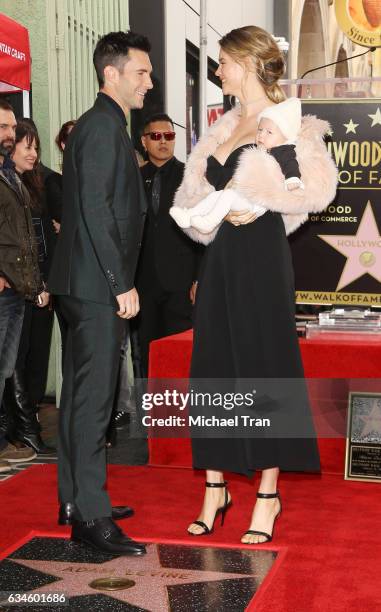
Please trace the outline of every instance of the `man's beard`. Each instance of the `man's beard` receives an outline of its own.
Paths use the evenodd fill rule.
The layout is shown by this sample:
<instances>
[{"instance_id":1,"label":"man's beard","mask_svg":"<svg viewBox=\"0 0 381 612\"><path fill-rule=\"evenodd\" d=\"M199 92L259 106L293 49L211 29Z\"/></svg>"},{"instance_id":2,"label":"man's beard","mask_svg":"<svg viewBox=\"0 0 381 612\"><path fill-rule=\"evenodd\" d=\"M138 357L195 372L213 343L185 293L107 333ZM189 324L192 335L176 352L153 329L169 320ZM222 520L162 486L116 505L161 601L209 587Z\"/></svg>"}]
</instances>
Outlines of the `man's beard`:
<instances>
[{"instance_id":1,"label":"man's beard","mask_svg":"<svg viewBox=\"0 0 381 612\"><path fill-rule=\"evenodd\" d=\"M10 155L13 151L15 147L15 140L5 139L0 141L0 155L5 157L6 156ZM8 143L10 144L5 144Z\"/></svg>"}]
</instances>

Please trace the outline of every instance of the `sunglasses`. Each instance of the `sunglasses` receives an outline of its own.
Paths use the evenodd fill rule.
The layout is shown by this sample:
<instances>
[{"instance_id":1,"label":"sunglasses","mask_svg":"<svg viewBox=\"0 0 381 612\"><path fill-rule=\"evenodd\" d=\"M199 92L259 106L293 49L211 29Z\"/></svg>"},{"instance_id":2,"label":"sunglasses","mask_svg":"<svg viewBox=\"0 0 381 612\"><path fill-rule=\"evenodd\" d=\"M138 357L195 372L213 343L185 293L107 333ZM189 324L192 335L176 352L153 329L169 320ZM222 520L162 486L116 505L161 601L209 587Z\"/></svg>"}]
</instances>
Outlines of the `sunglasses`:
<instances>
[{"instance_id":1,"label":"sunglasses","mask_svg":"<svg viewBox=\"0 0 381 612\"><path fill-rule=\"evenodd\" d=\"M176 133L174 131L164 132L160 132L152 131L154 132L149 132L142 135L147 136L149 136L152 141L159 141L162 139L162 135L166 141L173 141L175 138Z\"/></svg>"}]
</instances>

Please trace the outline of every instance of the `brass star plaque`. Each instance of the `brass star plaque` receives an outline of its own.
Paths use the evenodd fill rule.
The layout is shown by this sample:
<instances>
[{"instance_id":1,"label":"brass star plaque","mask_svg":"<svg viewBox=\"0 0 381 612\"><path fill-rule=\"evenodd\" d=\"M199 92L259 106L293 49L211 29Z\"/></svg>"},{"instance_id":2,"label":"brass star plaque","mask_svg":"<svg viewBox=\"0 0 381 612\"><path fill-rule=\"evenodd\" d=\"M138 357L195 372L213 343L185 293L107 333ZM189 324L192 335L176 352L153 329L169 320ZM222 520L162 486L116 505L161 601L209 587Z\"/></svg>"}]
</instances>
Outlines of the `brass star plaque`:
<instances>
[{"instance_id":1,"label":"brass star plaque","mask_svg":"<svg viewBox=\"0 0 381 612\"><path fill-rule=\"evenodd\" d=\"M348 427L346 447L345 479L381 482L381 393L351 392L349 395L348 418Z\"/></svg>"}]
</instances>

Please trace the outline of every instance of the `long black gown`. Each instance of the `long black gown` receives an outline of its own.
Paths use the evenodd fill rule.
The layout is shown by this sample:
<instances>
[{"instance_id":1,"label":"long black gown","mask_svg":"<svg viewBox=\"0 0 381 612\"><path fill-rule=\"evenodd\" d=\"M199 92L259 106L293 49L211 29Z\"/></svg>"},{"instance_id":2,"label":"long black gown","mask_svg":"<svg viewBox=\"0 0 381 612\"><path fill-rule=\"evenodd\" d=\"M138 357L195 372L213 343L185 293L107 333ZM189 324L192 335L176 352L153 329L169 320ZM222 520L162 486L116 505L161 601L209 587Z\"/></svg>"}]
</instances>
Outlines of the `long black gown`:
<instances>
[{"instance_id":1,"label":"long black gown","mask_svg":"<svg viewBox=\"0 0 381 612\"><path fill-rule=\"evenodd\" d=\"M194 322L194 338L191 368L191 379L304 378L295 324L294 279L290 249L281 215L268 211L252 223L237 227L228 222L223 223L214 240L206 250L200 271ZM302 412L301 417L311 424L309 437L303 438L222 438L216 439L192 437L193 466L198 469L226 470L251 476L256 469L276 467L288 471L316 471L320 469L319 455L313 429L307 397L297 409ZM244 145L232 152L223 166L212 155L208 158L206 178L217 190L223 189L232 177Z\"/></svg>"}]
</instances>

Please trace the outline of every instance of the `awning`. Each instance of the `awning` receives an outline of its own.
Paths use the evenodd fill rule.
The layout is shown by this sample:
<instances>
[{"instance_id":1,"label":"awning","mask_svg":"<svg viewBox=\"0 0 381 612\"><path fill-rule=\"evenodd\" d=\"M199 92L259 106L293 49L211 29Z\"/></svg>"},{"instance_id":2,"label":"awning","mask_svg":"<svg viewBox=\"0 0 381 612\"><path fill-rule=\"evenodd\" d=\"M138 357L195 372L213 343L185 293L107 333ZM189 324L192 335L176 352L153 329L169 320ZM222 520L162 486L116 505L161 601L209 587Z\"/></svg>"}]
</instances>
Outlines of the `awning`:
<instances>
[{"instance_id":1,"label":"awning","mask_svg":"<svg viewBox=\"0 0 381 612\"><path fill-rule=\"evenodd\" d=\"M0 13L0 82L8 85L0 87L2 91L6 90L11 91L15 88L29 91L30 87L30 71L31 67L28 30L23 26L11 19L5 15Z\"/></svg>"}]
</instances>

